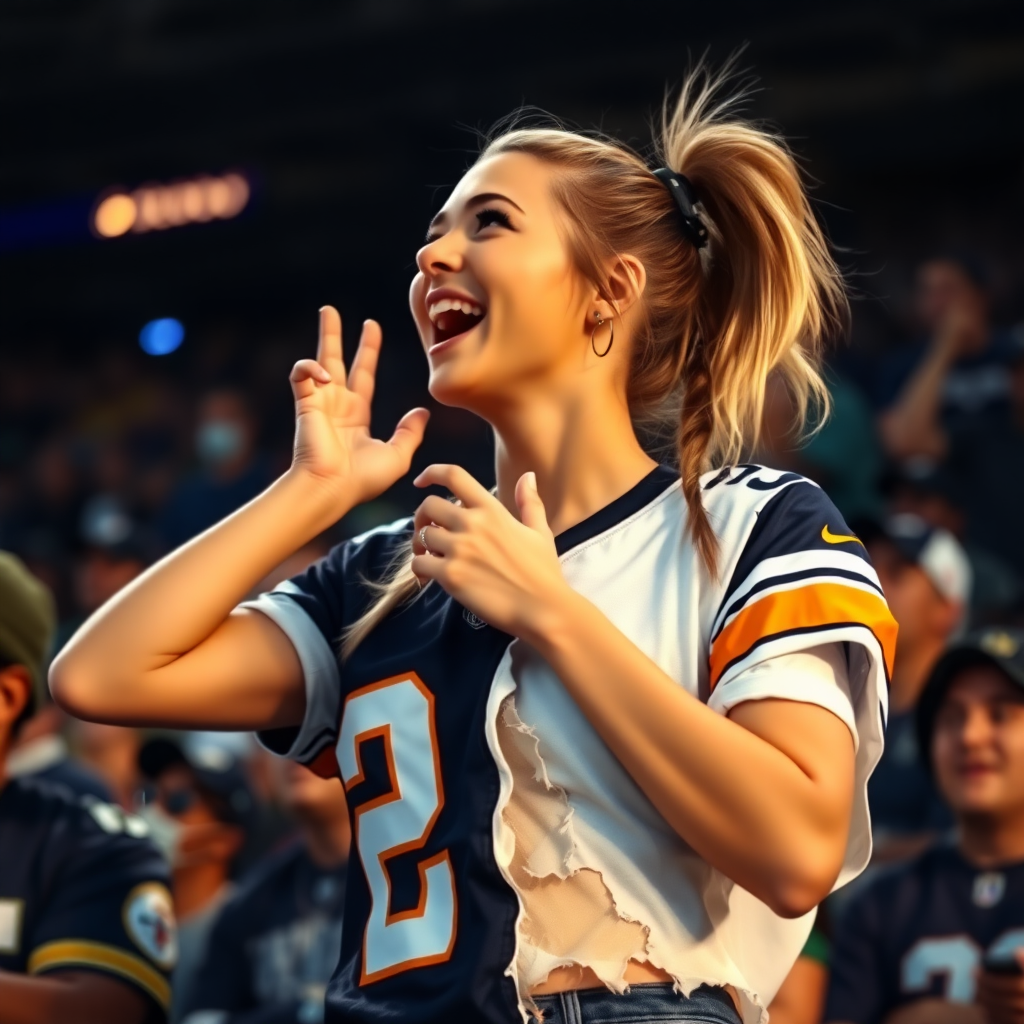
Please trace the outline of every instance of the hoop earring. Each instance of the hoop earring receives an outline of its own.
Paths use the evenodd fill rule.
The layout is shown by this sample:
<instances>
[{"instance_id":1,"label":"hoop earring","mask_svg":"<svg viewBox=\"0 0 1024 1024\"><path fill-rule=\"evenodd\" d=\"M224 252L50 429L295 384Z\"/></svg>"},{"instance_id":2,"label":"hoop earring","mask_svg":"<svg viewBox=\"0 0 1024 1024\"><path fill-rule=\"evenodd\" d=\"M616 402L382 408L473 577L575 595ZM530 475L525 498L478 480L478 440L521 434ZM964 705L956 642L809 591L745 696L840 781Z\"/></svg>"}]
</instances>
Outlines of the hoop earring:
<instances>
[{"instance_id":1,"label":"hoop earring","mask_svg":"<svg viewBox=\"0 0 1024 1024\"><path fill-rule=\"evenodd\" d=\"M600 358L607 356L614 342L614 319L606 321L601 317L599 313L596 313L597 321L592 331L590 340L594 354ZM596 347L595 338L597 330L607 322L610 332L607 346L599 353Z\"/></svg>"}]
</instances>

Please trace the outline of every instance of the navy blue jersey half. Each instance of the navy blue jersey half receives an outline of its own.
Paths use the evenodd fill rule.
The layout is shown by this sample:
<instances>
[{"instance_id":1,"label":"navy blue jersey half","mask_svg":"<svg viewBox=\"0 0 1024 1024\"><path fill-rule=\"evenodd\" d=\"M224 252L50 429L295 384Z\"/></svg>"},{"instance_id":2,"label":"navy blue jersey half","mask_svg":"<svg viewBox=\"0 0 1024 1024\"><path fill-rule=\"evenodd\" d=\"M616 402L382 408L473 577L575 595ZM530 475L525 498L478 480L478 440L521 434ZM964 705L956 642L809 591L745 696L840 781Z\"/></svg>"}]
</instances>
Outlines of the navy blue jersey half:
<instances>
[{"instance_id":1,"label":"navy blue jersey half","mask_svg":"<svg viewBox=\"0 0 1024 1024\"><path fill-rule=\"evenodd\" d=\"M337 964L340 952L346 873L345 864L331 869L319 868L310 858L304 844L296 842L255 867L221 911L210 935L207 954L187 1004L178 1009L186 1024L214 1018L224 1024L240 1024L252 1020L297 1021L319 1019L329 979Z\"/></svg>"},{"instance_id":2,"label":"navy blue jersey half","mask_svg":"<svg viewBox=\"0 0 1024 1024\"><path fill-rule=\"evenodd\" d=\"M993 869L979 869L969 864L952 844L944 844L934 847L915 860L883 874L852 901L840 922L835 941L825 1020L869 1024L882 1021L893 1009L928 996L960 1003L972 1003L975 993L975 975L986 955L1008 959L1015 948L1024 946L1024 862Z\"/></svg>"},{"instance_id":3,"label":"navy blue jersey half","mask_svg":"<svg viewBox=\"0 0 1024 1024\"><path fill-rule=\"evenodd\" d=\"M150 999L150 1021L165 1021L171 998L170 973L176 958L176 935L166 862L146 837L146 823L90 796L77 797L65 787L29 778L11 778L0 791L0 970L31 974L84 970L102 973L137 988Z\"/></svg>"},{"instance_id":4,"label":"navy blue jersey half","mask_svg":"<svg viewBox=\"0 0 1024 1024\"><path fill-rule=\"evenodd\" d=\"M344 632L365 611L373 597L365 581L379 580L411 547L412 519L341 544L303 573L274 589L288 600L251 603L274 619L297 606L306 614L281 625L303 641L298 649L307 683L307 710L303 728L260 733L266 746L328 775L339 774L346 782L355 845L346 898L340 963L329 987L326 1013L329 1024L399 1020L422 1024L455 1020L515 1024L521 1019L515 985L507 970L515 955L519 898L502 874L493 851L493 817L500 790L499 771L487 738L492 682L514 638L484 623L433 584L380 623L341 665L337 657ZM632 490L556 539L560 553L640 511L679 478L673 471L659 468ZM397 802L410 805L406 842L376 851L371 837L373 813L394 811ZM432 911L447 916L448 947L421 951L415 923ZM388 925L407 921L408 954L375 940L377 924ZM309 683L326 672L341 672L340 687L311 687ZM386 691L392 712L378 722L375 700ZM373 961L373 948L389 950L383 963ZM338 765L339 750L350 754L353 765ZM342 735L343 723L356 722L353 736ZM334 706L310 706L317 700L334 700ZM438 896L423 907L428 887Z\"/></svg>"}]
</instances>

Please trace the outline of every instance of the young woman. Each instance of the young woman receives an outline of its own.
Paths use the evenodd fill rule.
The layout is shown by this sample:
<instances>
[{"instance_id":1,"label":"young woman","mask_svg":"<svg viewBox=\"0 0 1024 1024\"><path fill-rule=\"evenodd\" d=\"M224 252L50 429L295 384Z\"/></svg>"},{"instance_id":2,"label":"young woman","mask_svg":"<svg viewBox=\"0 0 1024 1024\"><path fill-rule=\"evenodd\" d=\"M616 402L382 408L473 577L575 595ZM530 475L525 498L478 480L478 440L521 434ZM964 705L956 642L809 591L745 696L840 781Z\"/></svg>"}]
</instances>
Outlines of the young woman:
<instances>
[{"instance_id":1,"label":"young woman","mask_svg":"<svg viewBox=\"0 0 1024 1024\"><path fill-rule=\"evenodd\" d=\"M432 222L410 290L411 309L426 352L433 397L480 414L495 430L497 489L492 493L455 465L430 465L415 482L451 492L427 497L413 517L342 544L309 570L253 602L239 603L259 578L357 504L374 497L406 473L427 421L425 409L409 411L386 444L367 431L381 331L369 320L347 374L337 312L322 309L318 356L293 368L297 426L292 469L253 502L163 560L92 617L57 659L50 679L58 701L77 716L127 724L260 730L268 747L344 780L360 866L351 873L341 958L327 997L328 1021L659 1021L757 1022L804 943L817 902L864 867L870 850L865 781L878 757L895 628L864 550L820 489L798 476L732 462L755 441L768 374L780 375L802 407L826 394L816 368L819 340L845 313L842 285L789 154L779 140L733 118L706 79L692 78L664 125L659 169L614 142L558 130L512 130L489 143ZM661 424L675 431L679 471L658 465L638 440L637 425Z\"/></svg>"}]
</instances>

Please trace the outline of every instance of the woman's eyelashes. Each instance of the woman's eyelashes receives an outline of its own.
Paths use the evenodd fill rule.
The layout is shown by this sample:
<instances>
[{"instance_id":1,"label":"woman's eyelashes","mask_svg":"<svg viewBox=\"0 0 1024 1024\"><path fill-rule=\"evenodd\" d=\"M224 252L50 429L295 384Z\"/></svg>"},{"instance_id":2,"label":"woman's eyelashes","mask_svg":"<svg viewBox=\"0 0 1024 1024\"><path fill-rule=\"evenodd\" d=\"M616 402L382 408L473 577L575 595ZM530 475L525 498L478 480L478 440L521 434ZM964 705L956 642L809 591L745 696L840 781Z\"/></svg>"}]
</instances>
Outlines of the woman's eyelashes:
<instances>
[{"instance_id":1,"label":"woman's eyelashes","mask_svg":"<svg viewBox=\"0 0 1024 1024\"><path fill-rule=\"evenodd\" d=\"M478 231L493 225L497 225L512 230L512 224L508 215L500 210L492 208L486 208L479 211L476 215ZM428 245L440 238L446 232L428 231L424 240L424 244Z\"/></svg>"},{"instance_id":2,"label":"woman's eyelashes","mask_svg":"<svg viewBox=\"0 0 1024 1024\"><path fill-rule=\"evenodd\" d=\"M508 215L500 210L491 208L486 208L476 213L479 228L482 229L492 224L497 224L503 227L511 229L512 225Z\"/></svg>"}]
</instances>

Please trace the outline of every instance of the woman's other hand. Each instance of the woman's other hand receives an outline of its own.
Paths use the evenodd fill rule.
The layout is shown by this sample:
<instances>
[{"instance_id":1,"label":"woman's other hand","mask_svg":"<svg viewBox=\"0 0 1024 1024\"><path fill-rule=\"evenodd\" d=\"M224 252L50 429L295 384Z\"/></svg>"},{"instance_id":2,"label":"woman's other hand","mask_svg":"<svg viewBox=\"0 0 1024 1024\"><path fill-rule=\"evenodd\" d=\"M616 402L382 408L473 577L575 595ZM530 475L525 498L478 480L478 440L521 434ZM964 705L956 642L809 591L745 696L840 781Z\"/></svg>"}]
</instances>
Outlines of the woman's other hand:
<instances>
[{"instance_id":1,"label":"woman's other hand","mask_svg":"<svg viewBox=\"0 0 1024 1024\"><path fill-rule=\"evenodd\" d=\"M521 519L517 520L497 499L462 468L451 465L431 465L414 480L416 486L442 485L461 503L457 505L436 494L425 499L415 514L412 571L422 580L435 580L456 600L493 627L527 640L543 629L547 610L555 606L568 586L563 577L554 542L532 472L523 475L516 486L516 500Z\"/></svg>"},{"instance_id":2,"label":"woman's other hand","mask_svg":"<svg viewBox=\"0 0 1024 1024\"><path fill-rule=\"evenodd\" d=\"M306 359L298 361L289 375L296 404L296 427L292 468L336 489L339 497L350 507L378 496L408 471L414 453L421 442L429 413L425 408L414 408L402 418L389 441L383 442L370 436L371 407L382 334L379 324L366 320L351 372L347 374L342 355L341 316L329 305L320 310L320 334L316 360Z\"/></svg>"}]
</instances>

